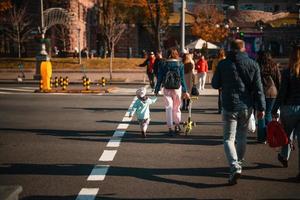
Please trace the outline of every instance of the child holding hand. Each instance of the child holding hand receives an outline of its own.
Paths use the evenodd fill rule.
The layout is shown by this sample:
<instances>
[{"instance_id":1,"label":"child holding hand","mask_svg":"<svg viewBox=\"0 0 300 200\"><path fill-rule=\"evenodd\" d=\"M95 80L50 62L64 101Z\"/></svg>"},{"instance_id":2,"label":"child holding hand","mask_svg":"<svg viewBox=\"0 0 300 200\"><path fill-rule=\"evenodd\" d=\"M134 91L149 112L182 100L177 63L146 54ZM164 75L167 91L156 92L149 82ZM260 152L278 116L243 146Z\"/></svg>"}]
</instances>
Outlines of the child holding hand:
<instances>
[{"instance_id":1,"label":"child holding hand","mask_svg":"<svg viewBox=\"0 0 300 200\"><path fill-rule=\"evenodd\" d=\"M150 122L150 105L156 102L157 98L158 97L153 97L151 98L146 95L146 90L145 88L141 88L136 91L136 93L137 99L134 104L129 114L129 117L133 117L132 116L135 111L137 119L140 125L141 129L142 136L145 138L147 129Z\"/></svg>"}]
</instances>

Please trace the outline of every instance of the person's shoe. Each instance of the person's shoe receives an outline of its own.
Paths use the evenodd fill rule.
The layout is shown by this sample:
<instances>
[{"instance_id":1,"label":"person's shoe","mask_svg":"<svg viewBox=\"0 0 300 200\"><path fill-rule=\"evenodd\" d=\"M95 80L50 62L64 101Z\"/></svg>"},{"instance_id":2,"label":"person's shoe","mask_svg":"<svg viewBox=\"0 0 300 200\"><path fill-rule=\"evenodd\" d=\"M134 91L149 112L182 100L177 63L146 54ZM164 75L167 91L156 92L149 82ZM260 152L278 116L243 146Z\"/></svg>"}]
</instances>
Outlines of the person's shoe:
<instances>
[{"instance_id":1,"label":"person's shoe","mask_svg":"<svg viewBox=\"0 0 300 200\"><path fill-rule=\"evenodd\" d=\"M167 135L171 137L175 136L174 132L170 127Z\"/></svg>"},{"instance_id":2,"label":"person's shoe","mask_svg":"<svg viewBox=\"0 0 300 200\"><path fill-rule=\"evenodd\" d=\"M238 170L236 171L231 174L230 173L229 180L228 181L229 185L233 185L237 184L237 180L241 177L241 172L242 171Z\"/></svg>"},{"instance_id":3,"label":"person's shoe","mask_svg":"<svg viewBox=\"0 0 300 200\"><path fill-rule=\"evenodd\" d=\"M279 153L278 156L278 160L282 165L285 169L286 168L288 167L288 161L283 158Z\"/></svg>"},{"instance_id":4,"label":"person's shoe","mask_svg":"<svg viewBox=\"0 0 300 200\"><path fill-rule=\"evenodd\" d=\"M175 132L176 134L180 134L181 130L180 125L175 125Z\"/></svg>"}]
</instances>

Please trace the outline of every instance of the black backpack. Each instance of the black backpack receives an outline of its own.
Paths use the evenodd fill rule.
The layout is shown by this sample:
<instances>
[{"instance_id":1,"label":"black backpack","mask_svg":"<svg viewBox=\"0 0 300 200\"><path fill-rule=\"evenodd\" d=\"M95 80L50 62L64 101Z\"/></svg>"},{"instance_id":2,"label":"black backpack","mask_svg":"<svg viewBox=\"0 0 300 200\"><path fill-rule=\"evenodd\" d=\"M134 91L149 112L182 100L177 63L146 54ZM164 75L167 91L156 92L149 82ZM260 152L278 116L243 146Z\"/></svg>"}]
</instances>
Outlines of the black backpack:
<instances>
[{"instance_id":1,"label":"black backpack","mask_svg":"<svg viewBox=\"0 0 300 200\"><path fill-rule=\"evenodd\" d=\"M167 89L179 89L181 85L181 80L179 72L179 67L176 67L178 68L172 70L168 65L168 70L165 76L164 83L164 87Z\"/></svg>"}]
</instances>

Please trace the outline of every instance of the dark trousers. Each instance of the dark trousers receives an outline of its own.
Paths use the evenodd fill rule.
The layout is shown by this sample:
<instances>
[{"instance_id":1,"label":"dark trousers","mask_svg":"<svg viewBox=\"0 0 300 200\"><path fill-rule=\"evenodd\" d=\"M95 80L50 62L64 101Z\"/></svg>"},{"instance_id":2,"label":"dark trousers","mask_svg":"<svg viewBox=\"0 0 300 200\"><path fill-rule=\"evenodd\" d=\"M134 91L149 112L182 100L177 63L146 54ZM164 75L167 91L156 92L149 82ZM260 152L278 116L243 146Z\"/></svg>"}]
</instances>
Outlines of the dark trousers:
<instances>
[{"instance_id":1,"label":"dark trousers","mask_svg":"<svg viewBox=\"0 0 300 200\"><path fill-rule=\"evenodd\" d=\"M151 73L147 72L147 74L150 84L150 85L153 90L155 85L154 78L154 73Z\"/></svg>"},{"instance_id":2,"label":"dark trousers","mask_svg":"<svg viewBox=\"0 0 300 200\"><path fill-rule=\"evenodd\" d=\"M271 112L276 100L275 98L266 98L266 107L265 114L264 118L263 118L259 120L258 121L257 137L259 142L264 142L266 139L266 125L272 120L272 116Z\"/></svg>"}]
</instances>

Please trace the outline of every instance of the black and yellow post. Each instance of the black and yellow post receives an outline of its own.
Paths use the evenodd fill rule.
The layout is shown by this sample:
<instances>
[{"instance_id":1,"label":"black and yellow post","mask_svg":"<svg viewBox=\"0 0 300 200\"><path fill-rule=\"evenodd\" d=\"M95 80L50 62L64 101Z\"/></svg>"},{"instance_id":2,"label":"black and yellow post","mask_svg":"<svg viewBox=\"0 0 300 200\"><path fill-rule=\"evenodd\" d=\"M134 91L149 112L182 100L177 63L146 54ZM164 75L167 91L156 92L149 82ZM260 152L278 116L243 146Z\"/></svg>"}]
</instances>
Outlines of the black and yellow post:
<instances>
[{"instance_id":1,"label":"black and yellow post","mask_svg":"<svg viewBox=\"0 0 300 200\"><path fill-rule=\"evenodd\" d=\"M66 84L68 87L69 83L69 79L67 75L65 79L66 79Z\"/></svg>"},{"instance_id":2,"label":"black and yellow post","mask_svg":"<svg viewBox=\"0 0 300 200\"><path fill-rule=\"evenodd\" d=\"M51 76L50 78L50 88L54 87L53 86L53 80Z\"/></svg>"},{"instance_id":3,"label":"black and yellow post","mask_svg":"<svg viewBox=\"0 0 300 200\"><path fill-rule=\"evenodd\" d=\"M88 77L86 80L86 90L90 90L90 79Z\"/></svg>"},{"instance_id":4,"label":"black and yellow post","mask_svg":"<svg viewBox=\"0 0 300 200\"><path fill-rule=\"evenodd\" d=\"M66 90L67 86L67 82L66 78L63 78L62 89L62 90Z\"/></svg>"},{"instance_id":5,"label":"black and yellow post","mask_svg":"<svg viewBox=\"0 0 300 200\"><path fill-rule=\"evenodd\" d=\"M40 79L40 83L39 88L42 93L43 90L43 79Z\"/></svg>"},{"instance_id":6,"label":"black and yellow post","mask_svg":"<svg viewBox=\"0 0 300 200\"><path fill-rule=\"evenodd\" d=\"M59 84L62 88L63 86L63 77L60 77L59 80Z\"/></svg>"},{"instance_id":7,"label":"black and yellow post","mask_svg":"<svg viewBox=\"0 0 300 200\"><path fill-rule=\"evenodd\" d=\"M102 76L101 81L102 87L105 87L106 83L106 79L103 77Z\"/></svg>"},{"instance_id":8,"label":"black and yellow post","mask_svg":"<svg viewBox=\"0 0 300 200\"><path fill-rule=\"evenodd\" d=\"M86 79L88 79L84 76L83 75L82 80L83 87L86 87Z\"/></svg>"},{"instance_id":9,"label":"black and yellow post","mask_svg":"<svg viewBox=\"0 0 300 200\"><path fill-rule=\"evenodd\" d=\"M54 85L56 89L59 85L59 82L58 77L55 77L54 81Z\"/></svg>"}]
</instances>

